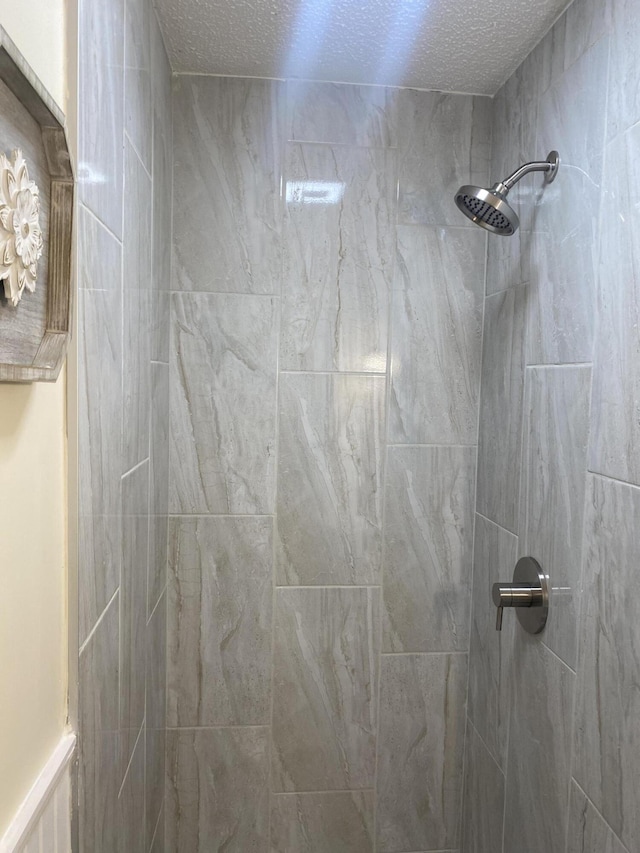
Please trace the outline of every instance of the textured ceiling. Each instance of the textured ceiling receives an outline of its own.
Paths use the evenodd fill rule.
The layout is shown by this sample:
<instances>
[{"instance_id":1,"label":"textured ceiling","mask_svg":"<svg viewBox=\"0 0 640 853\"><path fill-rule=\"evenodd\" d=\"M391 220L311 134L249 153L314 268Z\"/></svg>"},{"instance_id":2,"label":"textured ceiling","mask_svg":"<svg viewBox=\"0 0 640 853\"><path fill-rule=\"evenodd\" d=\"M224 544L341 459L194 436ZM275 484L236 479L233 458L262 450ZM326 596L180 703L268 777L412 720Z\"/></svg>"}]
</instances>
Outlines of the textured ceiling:
<instances>
[{"instance_id":1,"label":"textured ceiling","mask_svg":"<svg viewBox=\"0 0 640 853\"><path fill-rule=\"evenodd\" d=\"M568 5L567 0L155 0L174 71L239 76L290 77L341 82L376 84L493 95Z\"/></svg>"}]
</instances>

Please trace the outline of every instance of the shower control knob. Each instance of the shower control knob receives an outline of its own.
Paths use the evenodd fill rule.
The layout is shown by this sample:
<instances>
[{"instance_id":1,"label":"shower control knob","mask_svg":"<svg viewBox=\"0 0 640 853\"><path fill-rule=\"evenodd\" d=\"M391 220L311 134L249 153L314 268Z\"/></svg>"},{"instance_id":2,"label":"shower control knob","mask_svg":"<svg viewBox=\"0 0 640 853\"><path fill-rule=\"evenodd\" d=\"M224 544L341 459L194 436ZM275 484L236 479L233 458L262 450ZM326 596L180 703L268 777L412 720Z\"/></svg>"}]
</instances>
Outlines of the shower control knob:
<instances>
[{"instance_id":1,"label":"shower control knob","mask_svg":"<svg viewBox=\"0 0 640 853\"><path fill-rule=\"evenodd\" d=\"M502 627L503 609L507 607L517 608L517 615L521 625L528 632L534 634L540 633L544 629L547 620L549 603L548 580L539 563L533 557L523 557L518 562L514 570L513 583L503 582L495 583L492 588L493 603L497 606L496 623L496 630L500 631Z\"/></svg>"}]
</instances>

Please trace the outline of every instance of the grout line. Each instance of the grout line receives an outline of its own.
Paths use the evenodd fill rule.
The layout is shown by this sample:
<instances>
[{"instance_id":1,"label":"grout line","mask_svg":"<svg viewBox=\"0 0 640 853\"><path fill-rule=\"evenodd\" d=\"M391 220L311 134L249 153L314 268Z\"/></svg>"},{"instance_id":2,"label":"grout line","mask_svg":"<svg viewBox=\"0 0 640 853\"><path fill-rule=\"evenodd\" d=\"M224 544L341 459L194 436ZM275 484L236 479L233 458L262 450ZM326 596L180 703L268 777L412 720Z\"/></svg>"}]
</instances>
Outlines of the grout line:
<instances>
[{"instance_id":1,"label":"grout line","mask_svg":"<svg viewBox=\"0 0 640 853\"><path fill-rule=\"evenodd\" d=\"M118 237L112 229L83 201L79 201L78 206L89 215L100 226L122 247L123 239L122 237ZM94 288L79 286L78 290L91 290ZM110 292L116 288L110 288L106 290Z\"/></svg>"},{"instance_id":2,"label":"grout line","mask_svg":"<svg viewBox=\"0 0 640 853\"><path fill-rule=\"evenodd\" d=\"M480 741L487 752L492 761L503 777L505 776L505 772L504 772L492 751L487 744L485 740L478 730L468 714L467 713L468 724Z\"/></svg>"},{"instance_id":3,"label":"grout line","mask_svg":"<svg viewBox=\"0 0 640 853\"><path fill-rule=\"evenodd\" d=\"M603 480L619 485L628 487L632 489L639 489L640 485L636 484L595 471L587 467L587 471L586 473Z\"/></svg>"},{"instance_id":4,"label":"grout line","mask_svg":"<svg viewBox=\"0 0 640 853\"><path fill-rule=\"evenodd\" d=\"M592 808L605 825L609 831L617 840L624 851L628 849L622 842L610 824L595 804L591 798L572 774L570 780L575 786L576 786L591 806Z\"/></svg>"},{"instance_id":5,"label":"grout line","mask_svg":"<svg viewBox=\"0 0 640 853\"><path fill-rule=\"evenodd\" d=\"M86 638L80 646L78 652L78 657L80 657L100 625L120 590L120 586L118 583L118 586L102 612L99 616Z\"/></svg>"},{"instance_id":6,"label":"grout line","mask_svg":"<svg viewBox=\"0 0 640 853\"><path fill-rule=\"evenodd\" d=\"M124 134L124 138L129 144L136 156L145 173L153 185L153 178L144 162L144 160L141 153L132 139L129 133L125 127ZM153 157L153 151L152 154Z\"/></svg>"},{"instance_id":7,"label":"grout line","mask_svg":"<svg viewBox=\"0 0 640 853\"><path fill-rule=\"evenodd\" d=\"M392 657L425 656L468 656L469 652L467 651L406 651L404 652L382 652L380 656L390 658Z\"/></svg>"},{"instance_id":8,"label":"grout line","mask_svg":"<svg viewBox=\"0 0 640 853\"><path fill-rule=\"evenodd\" d=\"M379 590L382 586L379 584L328 584L306 585L276 585L276 590L322 590L329 589L352 590L357 590L370 589Z\"/></svg>"},{"instance_id":9,"label":"grout line","mask_svg":"<svg viewBox=\"0 0 640 853\"><path fill-rule=\"evenodd\" d=\"M150 463L150 454L144 459L137 463L131 468L121 475L120 479L121 481L128 477L134 473L143 466L148 463ZM151 468L151 465L148 466ZM150 436L149 439L150 442Z\"/></svg>"},{"instance_id":10,"label":"grout line","mask_svg":"<svg viewBox=\"0 0 640 853\"><path fill-rule=\"evenodd\" d=\"M128 777L131 766L143 732L145 730L146 712L142 720L134 745L128 760L127 766L123 775L122 781L118 793L118 798L121 796L123 789Z\"/></svg>"}]
</instances>

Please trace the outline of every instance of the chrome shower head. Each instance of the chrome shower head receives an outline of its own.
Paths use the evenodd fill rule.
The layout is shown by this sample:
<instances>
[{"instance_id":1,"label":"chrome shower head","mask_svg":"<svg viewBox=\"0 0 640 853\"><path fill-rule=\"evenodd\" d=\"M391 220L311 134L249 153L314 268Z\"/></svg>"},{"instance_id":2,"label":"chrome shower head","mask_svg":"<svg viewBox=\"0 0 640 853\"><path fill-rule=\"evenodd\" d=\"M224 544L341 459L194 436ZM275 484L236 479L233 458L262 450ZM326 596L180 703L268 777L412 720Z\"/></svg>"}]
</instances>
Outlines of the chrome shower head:
<instances>
[{"instance_id":1,"label":"chrome shower head","mask_svg":"<svg viewBox=\"0 0 640 853\"><path fill-rule=\"evenodd\" d=\"M545 182L550 183L555 179L559 165L558 151L551 151L546 161L528 163L522 166L506 179L493 185L490 189L469 185L462 186L455 195L456 204L463 214L476 224L491 232L504 236L511 236L519 228L519 218L506 199L511 188L525 175L534 171L545 171Z\"/></svg>"}]
</instances>

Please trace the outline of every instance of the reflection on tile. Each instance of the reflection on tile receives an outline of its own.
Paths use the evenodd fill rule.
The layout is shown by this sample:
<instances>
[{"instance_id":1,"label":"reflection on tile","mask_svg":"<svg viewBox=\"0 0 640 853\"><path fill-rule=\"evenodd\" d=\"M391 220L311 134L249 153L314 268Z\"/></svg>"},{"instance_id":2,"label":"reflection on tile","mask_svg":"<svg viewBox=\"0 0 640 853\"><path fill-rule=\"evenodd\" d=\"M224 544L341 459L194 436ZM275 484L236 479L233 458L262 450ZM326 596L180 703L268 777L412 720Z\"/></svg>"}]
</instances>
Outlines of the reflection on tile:
<instances>
[{"instance_id":1,"label":"reflection on tile","mask_svg":"<svg viewBox=\"0 0 640 853\"><path fill-rule=\"evenodd\" d=\"M121 778L118 759L118 685L119 675L118 652L119 602L117 594L79 656L80 757L79 762L79 817L80 849L97 853L112 853L117 850L118 838L117 801Z\"/></svg>"},{"instance_id":2,"label":"reflection on tile","mask_svg":"<svg viewBox=\"0 0 640 853\"><path fill-rule=\"evenodd\" d=\"M548 369L527 369L525 393L519 533L519 556L533 555L540 563L551 582L551 608L542 641L574 670L577 665L577 628L582 565L582 534L589 425L589 404L591 381L591 367L563 367Z\"/></svg>"},{"instance_id":3,"label":"reflection on tile","mask_svg":"<svg viewBox=\"0 0 640 853\"><path fill-rule=\"evenodd\" d=\"M289 374L280 376L280 404L276 558L278 582L282 584L379 584L381 550L383 433L384 423L385 377Z\"/></svg>"},{"instance_id":4,"label":"reflection on tile","mask_svg":"<svg viewBox=\"0 0 640 853\"><path fill-rule=\"evenodd\" d=\"M400 652L467 651L468 640L473 532L473 509L476 454L474 447L429 447L413 448L389 447L386 480L386 513L384 535L384 587L383 647L385 651Z\"/></svg>"},{"instance_id":5,"label":"reflection on tile","mask_svg":"<svg viewBox=\"0 0 640 853\"><path fill-rule=\"evenodd\" d=\"M640 491L632 487L597 477L591 477L586 511L585 532L586 554L580 664L578 674L575 743L575 778L611 827L631 851L640 848L640 815L637 808L640 779L637 758L640 748L640 697L637 686L640 681L640 629L635 598L640 550L638 531L640 527Z\"/></svg>"},{"instance_id":6,"label":"reflection on tile","mask_svg":"<svg viewBox=\"0 0 640 853\"><path fill-rule=\"evenodd\" d=\"M138 734L130 764L127 770L118 799L118 807L119 853L146 853L145 844L145 744L144 724Z\"/></svg>"},{"instance_id":7,"label":"reflection on tile","mask_svg":"<svg viewBox=\"0 0 640 853\"><path fill-rule=\"evenodd\" d=\"M116 590L120 574L121 537L120 498L122 405L121 400L122 353L121 336L121 296L117 290L87 290L80 288L78 296L78 355L79 555L79 641L83 642ZM87 270L88 279L98 284L108 281L110 272L116 275L120 267L120 252L113 240L113 252L102 257L102 271L95 257L96 266L91 273Z\"/></svg>"},{"instance_id":8,"label":"reflection on tile","mask_svg":"<svg viewBox=\"0 0 640 853\"><path fill-rule=\"evenodd\" d=\"M182 518L170 519L170 549L168 677L168 726L259 725L268 723L270 712L272 579L272 520L268 518Z\"/></svg>"},{"instance_id":9,"label":"reflection on tile","mask_svg":"<svg viewBox=\"0 0 640 853\"><path fill-rule=\"evenodd\" d=\"M546 152L560 147L561 164L557 180L547 187L538 174L531 183L533 197L526 201L534 211L534 234L532 243L529 297L529 319L527 364L545 363L588 362L592 360L595 291L606 92L601 81L606 78L609 49L608 38L600 40L551 87L539 101L537 151Z\"/></svg>"},{"instance_id":10,"label":"reflection on tile","mask_svg":"<svg viewBox=\"0 0 640 853\"><path fill-rule=\"evenodd\" d=\"M145 771L146 785L146 836L148 845L152 838L164 799L165 772L166 720L166 670L167 600L163 594L146 627L146 751L145 755L146 767Z\"/></svg>"},{"instance_id":11,"label":"reflection on tile","mask_svg":"<svg viewBox=\"0 0 640 853\"><path fill-rule=\"evenodd\" d=\"M149 464L145 462L122 479L122 556L120 590L120 642L121 648L120 699L121 755L121 778L124 777L145 713L145 637L146 615L146 588L148 553L149 514Z\"/></svg>"},{"instance_id":12,"label":"reflection on tile","mask_svg":"<svg viewBox=\"0 0 640 853\"><path fill-rule=\"evenodd\" d=\"M516 561L518 541L516 537L481 516L476 515L475 528L471 635L469 661L468 716L502 770L506 770L506 756L509 720L511 679L509 672L516 621L515 613L504 613L502 632L495 631L496 610L491 597L492 583L511 579Z\"/></svg>"},{"instance_id":13,"label":"reflection on tile","mask_svg":"<svg viewBox=\"0 0 640 853\"><path fill-rule=\"evenodd\" d=\"M502 850L502 834L504 815L505 778L472 725L467 727L467 738L465 768L465 796L462 825L462 853L497 853Z\"/></svg>"},{"instance_id":14,"label":"reflection on tile","mask_svg":"<svg viewBox=\"0 0 640 853\"><path fill-rule=\"evenodd\" d=\"M124 0L101 0L101 2L83 2L80 7L79 20L78 118L79 160L78 179L79 197L118 237L122 237L122 199L124 104Z\"/></svg>"},{"instance_id":15,"label":"reflection on tile","mask_svg":"<svg viewBox=\"0 0 640 853\"><path fill-rule=\"evenodd\" d=\"M379 644L378 639L379 591L370 588L278 590L276 618L272 766L274 791L315 791L369 788L373 786L375 766L376 710Z\"/></svg>"},{"instance_id":16,"label":"reflection on tile","mask_svg":"<svg viewBox=\"0 0 640 853\"><path fill-rule=\"evenodd\" d=\"M152 86L150 73L151 69L151 18L153 13L149 0L126 0L125 15L125 130L140 156L147 170L151 172L152 154Z\"/></svg>"},{"instance_id":17,"label":"reflection on tile","mask_svg":"<svg viewBox=\"0 0 640 853\"><path fill-rule=\"evenodd\" d=\"M287 138L291 140L375 147L396 147L397 102L399 90L375 86L364 86L294 80L289 80L286 87L287 105Z\"/></svg>"},{"instance_id":18,"label":"reflection on tile","mask_svg":"<svg viewBox=\"0 0 640 853\"><path fill-rule=\"evenodd\" d=\"M173 294L172 301L170 509L174 513L269 513L273 511L275 468L275 417L277 305L273 298L208 294Z\"/></svg>"},{"instance_id":19,"label":"reflection on tile","mask_svg":"<svg viewBox=\"0 0 640 853\"><path fill-rule=\"evenodd\" d=\"M626 853L622 845L577 784L572 779L571 786L568 841L567 853Z\"/></svg>"},{"instance_id":20,"label":"reflection on tile","mask_svg":"<svg viewBox=\"0 0 640 853\"><path fill-rule=\"evenodd\" d=\"M486 235L479 229L432 229L401 226L398 230L398 250L392 308L392 368L389 440L395 443L476 444L481 351Z\"/></svg>"},{"instance_id":21,"label":"reflection on tile","mask_svg":"<svg viewBox=\"0 0 640 853\"><path fill-rule=\"evenodd\" d=\"M315 794L277 794L272 797L270 853L373 853L373 791L358 791Z\"/></svg>"},{"instance_id":22,"label":"reflection on tile","mask_svg":"<svg viewBox=\"0 0 640 853\"><path fill-rule=\"evenodd\" d=\"M399 95L399 128L398 132L399 154L399 221L408 224L437 225L451 225L475 227L458 211L453 200L454 194L463 183L487 185L491 135L490 130L491 100L487 98L403 89Z\"/></svg>"},{"instance_id":23,"label":"reflection on tile","mask_svg":"<svg viewBox=\"0 0 640 853\"><path fill-rule=\"evenodd\" d=\"M453 848L458 844L462 790L463 756L465 725L465 696L467 676L467 657L461 654L386 656L382 657L380 705L380 731L378 749L377 849L382 853L399 851Z\"/></svg>"},{"instance_id":24,"label":"reflection on tile","mask_svg":"<svg viewBox=\"0 0 640 853\"><path fill-rule=\"evenodd\" d=\"M149 456L149 419L151 392L150 361L151 349L151 217L151 181L130 143L125 139L125 195L123 254L123 407L124 473Z\"/></svg>"},{"instance_id":25,"label":"reflection on tile","mask_svg":"<svg viewBox=\"0 0 640 853\"><path fill-rule=\"evenodd\" d=\"M509 530L515 533L518 509L520 448L521 444L522 400L524 376L525 322L526 316L527 294L526 286L511 289L485 299L485 313L482 362L482 387L478 456L477 511Z\"/></svg>"},{"instance_id":26,"label":"reflection on tile","mask_svg":"<svg viewBox=\"0 0 640 853\"><path fill-rule=\"evenodd\" d=\"M640 484L640 424L638 418L638 401L640 397L640 362L638 358L638 329L640 322L640 183L640 160L637 155L640 144L640 123L609 145L606 150L602 219L598 301L598 327L594 354L593 423L590 469L617 479Z\"/></svg>"},{"instance_id":27,"label":"reflection on tile","mask_svg":"<svg viewBox=\"0 0 640 853\"><path fill-rule=\"evenodd\" d=\"M286 214L284 232L284 269L281 365L282 369L384 372L386 367L389 303L394 241L395 153L376 149L290 144L287 149L286 182Z\"/></svg>"},{"instance_id":28,"label":"reflection on tile","mask_svg":"<svg viewBox=\"0 0 640 853\"><path fill-rule=\"evenodd\" d=\"M149 550L149 560L147 612L150 616L166 583L167 555L167 525L169 478L169 366L164 364L151 363L151 411L150 472L151 476Z\"/></svg>"},{"instance_id":29,"label":"reflection on tile","mask_svg":"<svg viewBox=\"0 0 640 853\"><path fill-rule=\"evenodd\" d=\"M226 729L168 730L167 738L166 850L171 851L202 853L224 850L251 853L261 853L268 848L269 798L268 728L227 728Z\"/></svg>"},{"instance_id":30,"label":"reflection on tile","mask_svg":"<svg viewBox=\"0 0 640 853\"><path fill-rule=\"evenodd\" d=\"M174 267L173 274L174 288L184 290L265 293L278 292L281 263L281 220L280 187L283 111L282 82L252 79L181 76L174 80Z\"/></svg>"},{"instance_id":31,"label":"reflection on tile","mask_svg":"<svg viewBox=\"0 0 640 853\"><path fill-rule=\"evenodd\" d=\"M609 73L607 123L607 134L609 141L635 124L640 118L640 63L638 63L637 46L638 0L611 0L612 16L612 34L611 55Z\"/></svg>"},{"instance_id":32,"label":"reflection on tile","mask_svg":"<svg viewBox=\"0 0 640 853\"><path fill-rule=\"evenodd\" d=\"M504 849L521 853L563 853L565 848L571 756L574 674L536 638L521 631L517 633L511 677L512 705L506 778L508 782L506 794ZM522 832L526 826L536 826L536 833Z\"/></svg>"}]
</instances>

